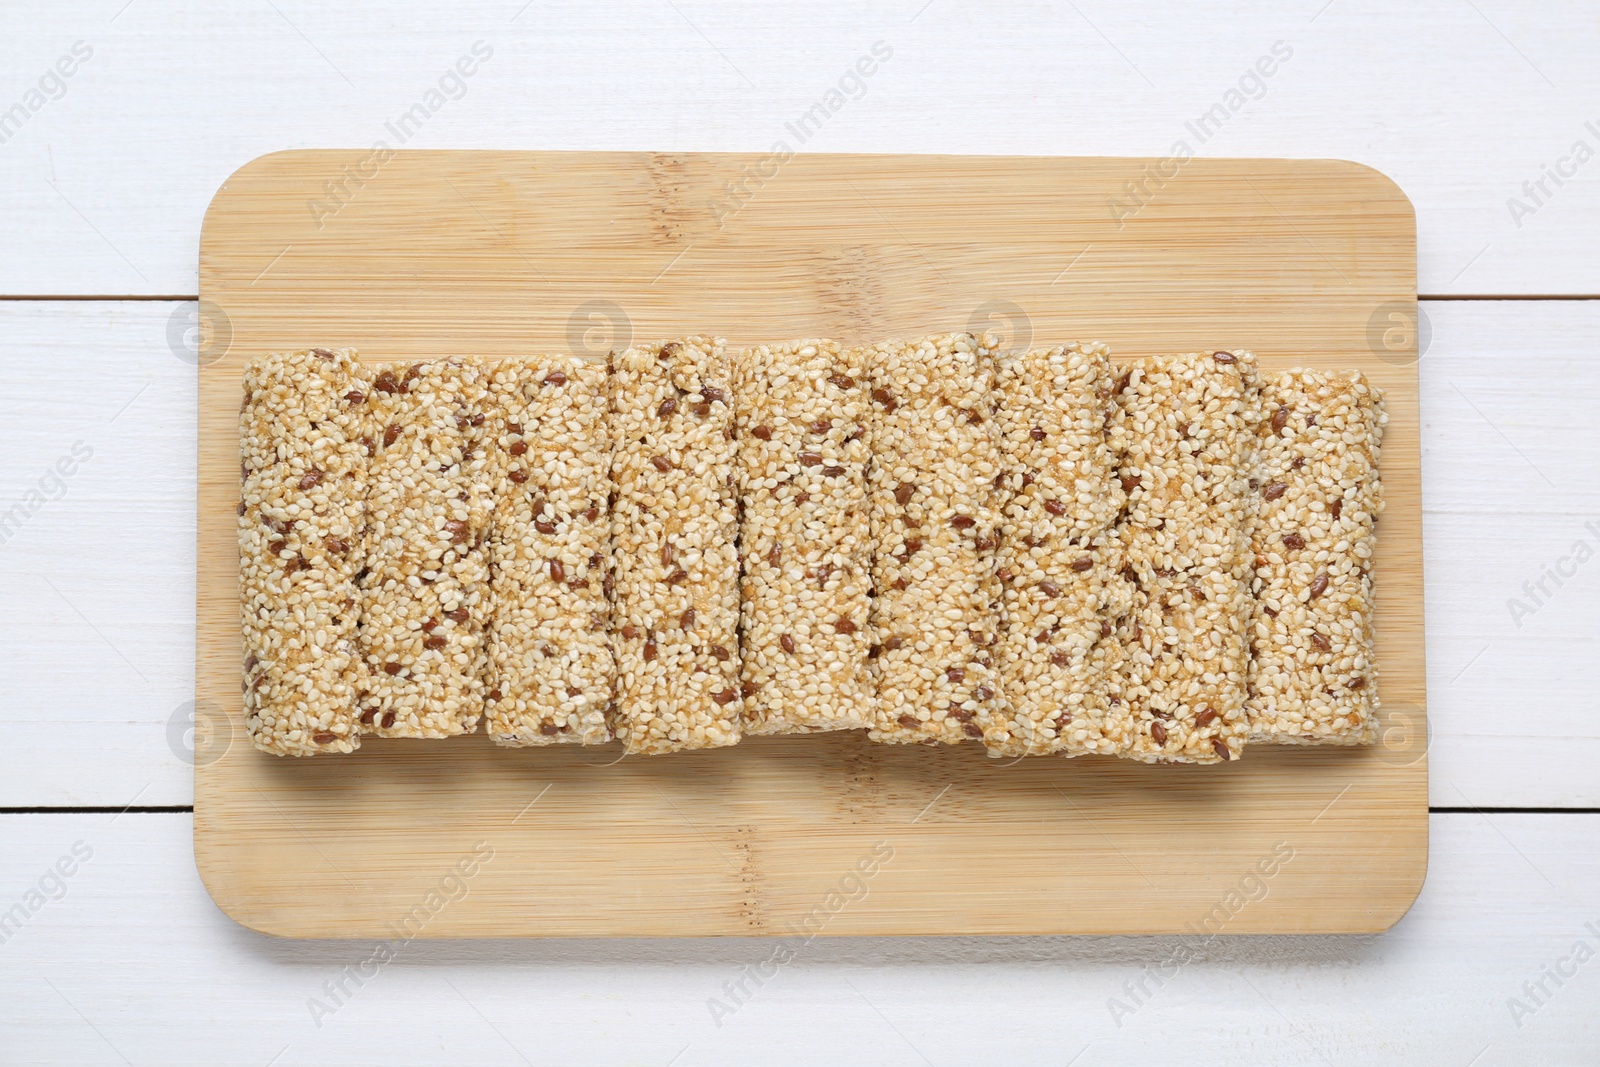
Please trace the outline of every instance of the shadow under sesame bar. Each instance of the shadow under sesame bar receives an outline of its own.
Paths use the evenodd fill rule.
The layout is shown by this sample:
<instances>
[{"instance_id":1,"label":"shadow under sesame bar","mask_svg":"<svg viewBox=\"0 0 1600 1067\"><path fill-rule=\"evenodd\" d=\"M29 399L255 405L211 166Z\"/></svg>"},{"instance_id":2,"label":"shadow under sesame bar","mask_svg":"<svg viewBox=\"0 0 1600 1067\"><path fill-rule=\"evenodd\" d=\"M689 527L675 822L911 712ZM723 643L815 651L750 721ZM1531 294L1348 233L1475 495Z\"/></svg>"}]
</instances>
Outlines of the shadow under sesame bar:
<instances>
[{"instance_id":1,"label":"shadow under sesame bar","mask_svg":"<svg viewBox=\"0 0 1600 1067\"><path fill-rule=\"evenodd\" d=\"M1005 471L1004 520L997 575L1003 594L1003 629L998 658L1008 711L993 717L983 740L991 756L1112 753L1128 745L1127 705L1111 703L1109 654L1117 649L1112 621L1127 611L1114 601L1122 589L1120 551L1108 532L1120 514L1124 499L1107 433L1114 375L1105 344L1073 345L1017 353L1000 359L995 389Z\"/></svg>"},{"instance_id":2,"label":"shadow under sesame bar","mask_svg":"<svg viewBox=\"0 0 1600 1067\"><path fill-rule=\"evenodd\" d=\"M879 651L873 662L879 696L870 737L886 743L961 742L982 737L991 717L1003 713L1004 699L994 659L1000 598L995 555L1001 522L997 481L1001 468L993 417L993 337L952 334L918 340L880 342L865 350L873 400L869 431L873 455L869 486L874 579L873 624Z\"/></svg>"},{"instance_id":3,"label":"shadow under sesame bar","mask_svg":"<svg viewBox=\"0 0 1600 1067\"><path fill-rule=\"evenodd\" d=\"M492 369L484 437L494 494L488 537L493 609L488 633L484 688L489 733L496 745L535 746L563 743L600 744L613 739L606 718L615 680L609 639L610 477L607 365L570 357L552 355L503 359Z\"/></svg>"},{"instance_id":4,"label":"shadow under sesame bar","mask_svg":"<svg viewBox=\"0 0 1600 1067\"><path fill-rule=\"evenodd\" d=\"M313 350L265 356L246 365L240 422L241 494L239 521L241 619L244 650L244 706L249 734L256 748L279 756L351 751L360 745L355 713L357 602L356 575L361 564L366 465L361 438L367 433L367 392L352 350Z\"/></svg>"},{"instance_id":5,"label":"shadow under sesame bar","mask_svg":"<svg viewBox=\"0 0 1600 1067\"><path fill-rule=\"evenodd\" d=\"M474 731L483 711L484 628L490 608L486 538L490 505L483 431L487 373L478 363L441 360L414 364L379 365L372 368L373 439L367 493L367 564L363 573L360 642L364 665L359 701L363 731L389 737L440 738Z\"/></svg>"},{"instance_id":6,"label":"shadow under sesame bar","mask_svg":"<svg viewBox=\"0 0 1600 1067\"><path fill-rule=\"evenodd\" d=\"M1114 683L1132 718L1129 745L1120 755L1148 762L1220 762L1239 758L1248 729L1244 707L1248 667L1247 630L1252 609L1248 581L1248 488L1259 387L1255 358L1252 353L1219 351L1132 360L1118 380L1111 433L1128 506L1119 531L1125 578L1132 584L1131 611L1118 627L1125 654Z\"/></svg>"},{"instance_id":7,"label":"shadow under sesame bar","mask_svg":"<svg viewBox=\"0 0 1600 1067\"><path fill-rule=\"evenodd\" d=\"M742 684L744 695L743 732L747 735L805 733L868 727L875 697L869 670L871 551L867 514L867 472L871 456L866 436L868 389L864 352L824 340L802 340L741 350L733 358L739 449Z\"/></svg>"},{"instance_id":8,"label":"shadow under sesame bar","mask_svg":"<svg viewBox=\"0 0 1600 1067\"><path fill-rule=\"evenodd\" d=\"M1376 522L1383 505L1378 463L1385 415L1381 393L1358 372L1341 375L1307 369L1271 375L1263 382L1255 477L1252 542L1256 609L1252 634L1249 713L1252 741L1288 744L1369 744L1376 738L1377 668L1372 645L1372 565Z\"/></svg>"},{"instance_id":9,"label":"shadow under sesame bar","mask_svg":"<svg viewBox=\"0 0 1600 1067\"><path fill-rule=\"evenodd\" d=\"M739 741L741 712L735 443L730 360L720 339L692 337L613 353L611 382L614 587L613 623L618 702L611 729L631 754L648 754L731 745Z\"/></svg>"}]
</instances>

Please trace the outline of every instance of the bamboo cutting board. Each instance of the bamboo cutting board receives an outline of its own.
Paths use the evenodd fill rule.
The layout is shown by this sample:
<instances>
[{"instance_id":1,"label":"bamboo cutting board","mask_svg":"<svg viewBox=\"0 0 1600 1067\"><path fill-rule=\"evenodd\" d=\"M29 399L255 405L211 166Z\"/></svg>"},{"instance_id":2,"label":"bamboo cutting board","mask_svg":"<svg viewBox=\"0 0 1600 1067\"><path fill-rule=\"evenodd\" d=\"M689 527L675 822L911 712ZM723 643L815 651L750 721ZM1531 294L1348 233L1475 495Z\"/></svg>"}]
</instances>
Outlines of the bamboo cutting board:
<instances>
[{"instance_id":1,"label":"bamboo cutting board","mask_svg":"<svg viewBox=\"0 0 1600 1067\"><path fill-rule=\"evenodd\" d=\"M298 937L826 935L1378 932L1397 922L1418 894L1427 864L1427 798L1413 208L1397 187L1372 169L1337 161L467 152L298 151L262 156L230 177L209 207L202 235L198 550L196 860L204 882L222 910L251 929ZM853 341L965 329L994 329L1015 344L1104 339L1118 356L1250 347L1266 366L1359 367L1387 390L1390 416L1382 462L1387 495L1375 571L1384 743L1361 751L1252 747L1233 765L1154 767L1099 758L990 760L981 749L874 746L858 735L757 739L713 752L621 759L620 747L496 750L482 734L443 742L369 739L355 755L295 760L257 754L244 736L236 578L237 417L243 361L272 349L354 346L371 360L567 350L599 354L630 341L716 331L735 344L805 335Z\"/></svg>"}]
</instances>

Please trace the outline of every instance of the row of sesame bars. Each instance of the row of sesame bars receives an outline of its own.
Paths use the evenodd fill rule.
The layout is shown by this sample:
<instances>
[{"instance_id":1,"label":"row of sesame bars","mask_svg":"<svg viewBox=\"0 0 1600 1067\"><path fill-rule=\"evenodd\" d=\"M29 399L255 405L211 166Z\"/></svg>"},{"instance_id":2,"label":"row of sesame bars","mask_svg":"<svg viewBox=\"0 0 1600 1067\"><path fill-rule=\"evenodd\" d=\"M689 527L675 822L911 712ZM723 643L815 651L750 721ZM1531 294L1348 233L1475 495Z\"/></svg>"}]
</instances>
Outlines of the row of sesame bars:
<instances>
[{"instance_id":1,"label":"row of sesame bars","mask_svg":"<svg viewBox=\"0 0 1600 1067\"><path fill-rule=\"evenodd\" d=\"M1215 762L1236 759L1249 731L1245 705L1249 653L1247 636L1252 610L1249 583L1247 488L1253 442L1257 381L1255 357L1249 352L1213 352L1134 360L1118 383L1111 435L1127 500L1120 535L1124 577L1132 584L1132 610L1122 624L1123 663L1111 683L1132 714L1130 742L1120 756L1152 762Z\"/></svg>"},{"instance_id":2,"label":"row of sesame bars","mask_svg":"<svg viewBox=\"0 0 1600 1067\"><path fill-rule=\"evenodd\" d=\"M1372 559L1377 518L1383 506L1378 460L1385 415L1380 394L1358 371L1343 375L1299 369L1269 376L1262 385L1254 490L1255 613L1250 674L1251 740L1292 744L1368 744L1374 739L1376 726L1376 665L1372 657Z\"/></svg>"},{"instance_id":3,"label":"row of sesame bars","mask_svg":"<svg viewBox=\"0 0 1600 1067\"><path fill-rule=\"evenodd\" d=\"M738 743L742 706L739 652L738 507L735 428L731 398L731 362L720 339L695 337L615 352L611 373L614 603L614 653L617 673L615 732L630 753L657 753Z\"/></svg>"},{"instance_id":4,"label":"row of sesame bars","mask_svg":"<svg viewBox=\"0 0 1600 1067\"><path fill-rule=\"evenodd\" d=\"M1113 374L1106 345L1092 344L1033 350L1001 360L996 385L997 415L1005 457L1004 518L997 575L1002 590L1005 623L999 659L1008 712L993 718L983 740L991 755L1117 753L1129 744L1126 707L1109 703L1109 686L1120 652L1112 624L1120 612L1114 599L1123 588L1116 542L1109 535L1124 503L1105 429L1111 411Z\"/></svg>"},{"instance_id":5,"label":"row of sesame bars","mask_svg":"<svg viewBox=\"0 0 1600 1067\"><path fill-rule=\"evenodd\" d=\"M488 370L474 362L443 361L373 366L369 399L371 427L366 506L366 560L357 580L361 593L359 637L362 665L358 681L358 703L363 732L392 737L441 738L474 731L483 713L483 663L489 602L487 537L491 504L483 426L486 420Z\"/></svg>"},{"instance_id":6,"label":"row of sesame bars","mask_svg":"<svg viewBox=\"0 0 1600 1067\"><path fill-rule=\"evenodd\" d=\"M806 340L742 350L736 355L734 371L739 450L742 659L744 699L743 732L749 735L800 733L868 727L876 698L869 672L871 553L867 516L867 473L871 456L865 435L869 415L865 349L842 349L832 340Z\"/></svg>"},{"instance_id":7,"label":"row of sesame bars","mask_svg":"<svg viewBox=\"0 0 1600 1067\"><path fill-rule=\"evenodd\" d=\"M281 756L350 751L360 746L354 699L358 605L357 574L361 565L366 460L361 439L367 432L364 386L352 351L313 350L269 356L246 367L240 420L241 498L238 506L242 635L245 653L243 702L250 738L259 749Z\"/></svg>"},{"instance_id":8,"label":"row of sesame bars","mask_svg":"<svg viewBox=\"0 0 1600 1067\"><path fill-rule=\"evenodd\" d=\"M994 656L1001 629L1001 602L996 555L1001 522L1001 458L993 416L993 337L952 334L914 341L890 341L871 346L866 358L873 412L870 424L869 529L874 546L872 624L880 652L872 662L878 701L870 732L872 740L891 743L956 742L983 737L1004 707Z\"/></svg>"},{"instance_id":9,"label":"row of sesame bars","mask_svg":"<svg viewBox=\"0 0 1600 1067\"><path fill-rule=\"evenodd\" d=\"M615 672L610 643L610 450L606 364L562 356L503 359L494 369L490 389L486 440L495 490L489 541L492 570L493 622L489 637L486 694L489 734L498 745L533 746L561 743L600 744L613 738L607 721Z\"/></svg>"},{"instance_id":10,"label":"row of sesame bars","mask_svg":"<svg viewBox=\"0 0 1600 1067\"><path fill-rule=\"evenodd\" d=\"M1071 346L994 359L991 340L956 335L852 349L821 341L759 347L730 360L720 342L698 337L614 354L615 370L558 356L506 361L492 369L454 361L360 368L352 353L316 350L260 360L247 369L240 534L248 720L258 747L283 755L352 750L363 732L423 738L471 732L486 706L498 744L602 743L613 726L634 753L733 744L744 733L784 733L871 726L877 741L958 741L981 736L993 755L1102 752L1158 762L1234 759L1245 736L1245 676L1248 671L1255 740L1313 744L1370 742L1375 708L1368 571L1381 496L1376 467L1382 400L1360 377L1289 371L1258 388L1252 355L1226 352L1137 361L1113 386L1105 346ZM743 587L736 588L738 508L743 503ZM615 675L621 701L607 713Z\"/></svg>"}]
</instances>

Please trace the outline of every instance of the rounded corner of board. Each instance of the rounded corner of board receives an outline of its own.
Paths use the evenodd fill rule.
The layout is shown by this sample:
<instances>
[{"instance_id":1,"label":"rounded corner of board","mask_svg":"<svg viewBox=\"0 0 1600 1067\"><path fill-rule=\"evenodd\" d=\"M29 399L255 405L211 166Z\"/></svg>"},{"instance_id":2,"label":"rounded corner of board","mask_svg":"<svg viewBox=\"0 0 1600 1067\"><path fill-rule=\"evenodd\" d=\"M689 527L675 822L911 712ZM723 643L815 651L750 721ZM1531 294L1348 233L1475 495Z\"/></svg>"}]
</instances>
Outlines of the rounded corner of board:
<instances>
[{"instance_id":1,"label":"rounded corner of board","mask_svg":"<svg viewBox=\"0 0 1600 1067\"><path fill-rule=\"evenodd\" d=\"M282 149L258 155L237 167L225 178L212 195L203 214L201 233L201 246L205 246L207 233L212 227L214 219L226 209L230 198L244 179L254 177L256 171L269 169L295 157L320 155L322 150L310 149Z\"/></svg>"},{"instance_id":2,"label":"rounded corner of board","mask_svg":"<svg viewBox=\"0 0 1600 1067\"><path fill-rule=\"evenodd\" d=\"M195 848L196 871L209 898L220 913L236 925L255 934L280 939L305 939L312 936L297 928L275 925L271 918L251 912L234 897L228 886L214 882L212 873L208 873L207 864L201 862L200 829L197 821L196 827Z\"/></svg>"},{"instance_id":3,"label":"rounded corner of board","mask_svg":"<svg viewBox=\"0 0 1600 1067\"><path fill-rule=\"evenodd\" d=\"M1339 158L1329 158L1317 161L1347 172L1350 180L1368 183L1374 187L1374 198L1393 200L1403 205L1406 213L1414 222L1416 215L1415 205L1398 181L1383 171L1362 162Z\"/></svg>"},{"instance_id":4,"label":"rounded corner of board","mask_svg":"<svg viewBox=\"0 0 1600 1067\"><path fill-rule=\"evenodd\" d=\"M1424 887L1429 867L1429 851L1427 843L1427 831L1425 827L1423 845L1414 858L1415 863L1409 882L1398 889L1394 898L1386 903L1385 909L1375 915L1375 922L1370 932L1378 934L1388 933L1404 919L1416 904Z\"/></svg>"}]
</instances>

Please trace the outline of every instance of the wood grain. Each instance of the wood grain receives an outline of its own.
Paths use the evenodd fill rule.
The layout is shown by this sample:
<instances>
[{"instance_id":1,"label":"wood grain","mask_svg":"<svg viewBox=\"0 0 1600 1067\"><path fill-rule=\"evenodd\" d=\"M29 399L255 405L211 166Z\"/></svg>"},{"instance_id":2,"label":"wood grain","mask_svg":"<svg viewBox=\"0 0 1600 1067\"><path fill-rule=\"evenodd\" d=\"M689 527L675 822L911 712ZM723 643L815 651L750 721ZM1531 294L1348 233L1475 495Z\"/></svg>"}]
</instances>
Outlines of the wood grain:
<instances>
[{"instance_id":1,"label":"wood grain","mask_svg":"<svg viewBox=\"0 0 1600 1067\"><path fill-rule=\"evenodd\" d=\"M201 298L227 315L227 351L200 373L197 700L238 715L239 655L233 535L239 369L252 353L307 344L356 345L368 359L500 354L716 329L735 343L812 333L852 340L987 324L1018 339L1097 338L1125 357L1197 346L1252 347L1268 365L1361 366L1390 393L1384 466L1388 496L1377 560L1379 658L1391 746L1357 752L1253 750L1223 768L1154 768L1091 760L990 761L978 750L907 751L848 737L762 740L717 752L619 762L612 750L501 752L480 736L444 743L369 742L355 757L283 762L238 744L196 771L195 847L200 872L218 905L248 927L290 936L377 936L415 907L449 864L477 847L494 850L466 898L429 920L420 936L777 934L824 911L823 934L1174 932L1201 921L1282 842L1298 857L1274 877L1269 898L1231 918L1228 932L1351 932L1387 929L1415 899L1427 862L1417 373L1403 342L1378 356L1369 326L1415 301L1415 230L1409 201L1381 174L1341 161L1198 160L1120 228L1105 202L1153 160L803 155L788 162L731 216L707 206L764 157L593 153L400 153L377 170L321 230L307 204L366 152L293 152L264 156L235 174L212 201L201 239ZM872 850L889 851L862 898L829 914L829 892ZM600 301L610 324L577 316Z\"/></svg>"}]
</instances>

